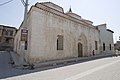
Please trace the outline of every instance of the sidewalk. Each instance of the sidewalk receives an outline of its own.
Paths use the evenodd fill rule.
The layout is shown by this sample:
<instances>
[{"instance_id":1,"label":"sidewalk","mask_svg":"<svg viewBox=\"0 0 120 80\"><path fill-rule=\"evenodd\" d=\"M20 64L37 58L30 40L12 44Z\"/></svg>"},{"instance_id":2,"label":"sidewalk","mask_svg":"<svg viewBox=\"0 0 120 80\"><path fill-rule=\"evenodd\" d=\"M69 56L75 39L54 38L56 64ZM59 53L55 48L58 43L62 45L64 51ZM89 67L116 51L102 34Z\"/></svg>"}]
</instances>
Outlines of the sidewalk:
<instances>
[{"instance_id":1,"label":"sidewalk","mask_svg":"<svg viewBox=\"0 0 120 80\"><path fill-rule=\"evenodd\" d=\"M9 77L18 76L31 73L43 71L45 70L57 68L71 65L85 62L92 60L99 59L107 57L113 57L117 55L112 53L106 54L101 54L93 56L87 57L74 58L70 59L60 60L56 60L47 62L39 63L34 63L34 68L35 68L34 70L30 70L29 65L28 68L25 67L21 64L23 64L21 59L19 55L13 52L8 53L7 51L2 51L4 52L0 52L1 53L0 56L0 64L1 62L0 69L0 79L8 78ZM12 65L10 64L11 60L14 61L14 65ZM20 66L15 66L18 65Z\"/></svg>"},{"instance_id":2,"label":"sidewalk","mask_svg":"<svg viewBox=\"0 0 120 80\"><path fill-rule=\"evenodd\" d=\"M117 55L114 53L100 53L102 54L97 54L93 56L85 57L76 58L61 60L51 61L39 63L34 63L34 68L43 68L47 67L48 68L53 68L65 66L74 64L79 63L80 63L92 60L103 58L108 57L112 57ZM120 54L119 53L119 55L120 55Z\"/></svg>"},{"instance_id":3,"label":"sidewalk","mask_svg":"<svg viewBox=\"0 0 120 80\"><path fill-rule=\"evenodd\" d=\"M117 55L114 53L100 53L102 54L97 54L93 56L85 57L73 58L69 59L57 60L50 61L38 63L34 63L32 67L36 68L40 68L44 70L45 69L53 68L65 66L74 64L88 61L102 58L115 56ZM21 59L23 58L19 56L21 55L19 55L14 52L10 52L12 59L14 63L15 68L16 67L20 67L24 68L23 65L27 65L27 63L23 60L25 59ZM118 55L120 55L120 54L116 54Z\"/></svg>"}]
</instances>

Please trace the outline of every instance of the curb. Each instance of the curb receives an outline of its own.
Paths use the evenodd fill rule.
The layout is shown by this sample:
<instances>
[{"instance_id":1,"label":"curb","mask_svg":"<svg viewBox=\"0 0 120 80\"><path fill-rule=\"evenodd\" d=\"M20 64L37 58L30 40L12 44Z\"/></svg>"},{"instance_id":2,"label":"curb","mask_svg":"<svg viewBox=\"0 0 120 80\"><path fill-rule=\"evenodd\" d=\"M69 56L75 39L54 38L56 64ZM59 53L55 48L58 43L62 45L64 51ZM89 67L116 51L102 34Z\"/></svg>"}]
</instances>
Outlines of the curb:
<instances>
[{"instance_id":1,"label":"curb","mask_svg":"<svg viewBox=\"0 0 120 80\"><path fill-rule=\"evenodd\" d=\"M52 61L44 62L36 63L32 64L34 65L34 68L45 68L54 67L58 67L70 65L74 64L88 61L93 60L104 58L109 57L111 57L118 56L114 53L107 53L103 54L104 53L93 56L87 57L75 58L62 60L58 60L54 61L56 60ZM119 57L120 55L120 54L118 55Z\"/></svg>"}]
</instances>

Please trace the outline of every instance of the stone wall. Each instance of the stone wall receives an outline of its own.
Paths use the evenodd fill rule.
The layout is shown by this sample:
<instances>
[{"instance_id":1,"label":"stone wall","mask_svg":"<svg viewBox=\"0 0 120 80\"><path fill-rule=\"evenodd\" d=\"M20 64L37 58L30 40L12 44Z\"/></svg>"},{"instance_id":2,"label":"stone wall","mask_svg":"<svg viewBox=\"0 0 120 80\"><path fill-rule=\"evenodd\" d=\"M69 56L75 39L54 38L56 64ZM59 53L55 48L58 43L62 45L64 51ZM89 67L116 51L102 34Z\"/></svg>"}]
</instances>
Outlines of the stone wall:
<instances>
[{"instance_id":1,"label":"stone wall","mask_svg":"<svg viewBox=\"0 0 120 80\"><path fill-rule=\"evenodd\" d=\"M83 45L83 56L87 56L92 55L92 51L95 50L95 41L98 41L98 47L99 45L99 32L94 26L87 24L80 24L83 22L77 20L76 22L75 19L69 18L68 17L66 14L60 13L58 13L62 16L57 15L57 12L55 15L55 12L50 12L34 7L33 6L31 13L31 20L30 18L31 26L31 44L29 56L30 60L34 62L39 61L44 61L60 59L65 59L69 58L78 57L78 44L80 41ZM57 50L57 37L58 35L62 35L64 38L63 42L64 48L63 50ZM99 47L98 50L95 51L95 54L99 53Z\"/></svg>"},{"instance_id":2,"label":"stone wall","mask_svg":"<svg viewBox=\"0 0 120 80\"><path fill-rule=\"evenodd\" d=\"M27 50L24 50L24 42L22 42L20 37L21 33L20 31L23 26L22 24L15 38L15 45L16 45L14 49L17 53L23 57L26 61L27 62L31 64L35 62L42 62L46 61L62 59L75 58L79 56L83 57L84 56L90 56L94 54L98 54L103 51L103 41L106 45L105 48L106 48L105 52L112 52L114 47L113 44L113 34L109 31L107 31L106 26L102 25L97 27L94 26L92 21L87 20L76 14L71 12L64 13L63 9L60 7L52 3L37 3L33 6L32 6L28 14L27 18L27 22L26 26L28 30L28 37L27 42L28 42L27 46ZM57 43L58 35L62 36L63 38L63 42L61 42L63 46L63 51L62 49L60 50L57 49ZM97 43L97 47L96 49L95 43ZM110 48L110 43L111 45L111 51Z\"/></svg>"}]
</instances>

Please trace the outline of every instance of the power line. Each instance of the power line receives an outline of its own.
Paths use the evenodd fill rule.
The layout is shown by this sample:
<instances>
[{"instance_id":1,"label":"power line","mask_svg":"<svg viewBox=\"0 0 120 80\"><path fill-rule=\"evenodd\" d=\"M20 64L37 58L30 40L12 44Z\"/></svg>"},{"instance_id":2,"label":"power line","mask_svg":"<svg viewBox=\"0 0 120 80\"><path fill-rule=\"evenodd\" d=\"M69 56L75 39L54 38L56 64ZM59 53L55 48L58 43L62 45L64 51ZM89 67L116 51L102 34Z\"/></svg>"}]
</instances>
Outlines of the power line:
<instances>
[{"instance_id":1,"label":"power line","mask_svg":"<svg viewBox=\"0 0 120 80\"><path fill-rule=\"evenodd\" d=\"M25 7L26 2L25 4L24 0L21 0L22 3Z\"/></svg>"},{"instance_id":2,"label":"power line","mask_svg":"<svg viewBox=\"0 0 120 80\"><path fill-rule=\"evenodd\" d=\"M1 4L0 5L1 6L2 6L9 3L13 1L14 0L10 0Z\"/></svg>"}]
</instances>

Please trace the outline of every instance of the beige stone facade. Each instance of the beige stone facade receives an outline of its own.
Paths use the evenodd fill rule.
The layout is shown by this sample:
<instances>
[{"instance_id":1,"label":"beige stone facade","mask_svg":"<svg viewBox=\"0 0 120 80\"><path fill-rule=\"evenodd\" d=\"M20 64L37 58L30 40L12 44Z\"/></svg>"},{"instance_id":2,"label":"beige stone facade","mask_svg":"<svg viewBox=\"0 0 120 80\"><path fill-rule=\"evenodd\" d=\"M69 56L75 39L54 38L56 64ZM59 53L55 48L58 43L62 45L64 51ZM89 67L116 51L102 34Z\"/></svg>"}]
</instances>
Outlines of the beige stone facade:
<instances>
[{"instance_id":1,"label":"beige stone facade","mask_svg":"<svg viewBox=\"0 0 120 80\"><path fill-rule=\"evenodd\" d=\"M7 49L12 50L13 50L14 42L14 37L17 31L18 30L14 27L7 26L3 25L0 25L0 50L9 50Z\"/></svg>"},{"instance_id":2,"label":"beige stone facade","mask_svg":"<svg viewBox=\"0 0 120 80\"><path fill-rule=\"evenodd\" d=\"M30 11L28 13L26 28L28 31L27 37L27 41L21 41L21 29L23 29L23 27L22 23L15 37L15 41L14 46L15 46L14 51L18 53L17 54L21 55L25 61L31 64L35 62L42 62L52 60L64 59L81 57L86 56L90 56L94 54L99 54L100 52L100 48L99 50L100 44L100 30L97 29L93 24L93 22L82 18L82 17L74 13L70 12L64 12L63 8L53 3L49 2L44 2L46 3L37 3L31 7Z\"/></svg>"}]
</instances>

